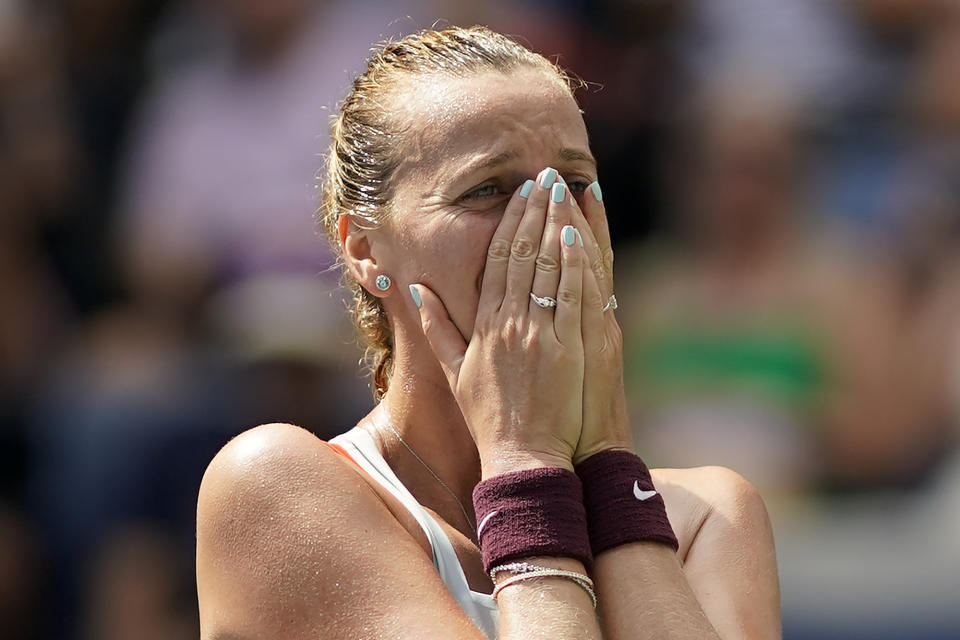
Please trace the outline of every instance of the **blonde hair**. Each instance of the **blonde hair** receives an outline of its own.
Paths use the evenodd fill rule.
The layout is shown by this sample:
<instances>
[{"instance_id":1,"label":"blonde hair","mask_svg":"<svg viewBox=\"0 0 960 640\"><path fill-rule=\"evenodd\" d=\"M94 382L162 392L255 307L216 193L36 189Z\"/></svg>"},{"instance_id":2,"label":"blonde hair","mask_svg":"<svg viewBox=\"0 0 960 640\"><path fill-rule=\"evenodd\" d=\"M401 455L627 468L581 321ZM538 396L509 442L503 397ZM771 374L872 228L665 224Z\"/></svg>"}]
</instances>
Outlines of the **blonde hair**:
<instances>
[{"instance_id":1,"label":"blonde hair","mask_svg":"<svg viewBox=\"0 0 960 640\"><path fill-rule=\"evenodd\" d=\"M573 93L578 84L555 64L505 36L480 26L439 30L424 30L383 46L368 59L366 70L353 81L351 90L332 119L331 140L322 186L323 194L318 217L337 255L342 258L338 229L340 216L351 215L362 224L377 226L385 219L391 197L391 179L399 162L398 141L401 132L391 115L391 102L400 98L399 89L404 81L418 75L446 75L459 78L493 71L506 74L524 68L539 69L554 77ZM362 341L366 344L366 360L373 378L372 388L375 399L379 400L388 387L393 364L393 338L389 321L380 300L353 279L343 267L343 281L354 297L351 312Z\"/></svg>"}]
</instances>

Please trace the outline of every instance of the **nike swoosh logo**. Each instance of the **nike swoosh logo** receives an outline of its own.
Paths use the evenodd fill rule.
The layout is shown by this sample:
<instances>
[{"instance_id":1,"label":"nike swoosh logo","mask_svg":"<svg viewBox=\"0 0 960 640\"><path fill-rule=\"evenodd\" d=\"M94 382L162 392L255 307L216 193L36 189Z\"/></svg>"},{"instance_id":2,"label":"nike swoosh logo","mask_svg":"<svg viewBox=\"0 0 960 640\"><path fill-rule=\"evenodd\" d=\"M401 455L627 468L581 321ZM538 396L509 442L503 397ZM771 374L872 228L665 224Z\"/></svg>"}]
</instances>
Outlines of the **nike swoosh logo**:
<instances>
[{"instance_id":1,"label":"nike swoosh logo","mask_svg":"<svg viewBox=\"0 0 960 640\"><path fill-rule=\"evenodd\" d=\"M641 501L645 501L658 494L656 490L648 490L650 491L641 490L639 486L638 481L635 481L633 489L634 496Z\"/></svg>"},{"instance_id":2,"label":"nike swoosh logo","mask_svg":"<svg viewBox=\"0 0 960 640\"><path fill-rule=\"evenodd\" d=\"M497 515L499 511L497 510L491 512L484 517L479 524L477 528L477 537L479 541L479 539L485 526L493 516Z\"/></svg>"}]
</instances>

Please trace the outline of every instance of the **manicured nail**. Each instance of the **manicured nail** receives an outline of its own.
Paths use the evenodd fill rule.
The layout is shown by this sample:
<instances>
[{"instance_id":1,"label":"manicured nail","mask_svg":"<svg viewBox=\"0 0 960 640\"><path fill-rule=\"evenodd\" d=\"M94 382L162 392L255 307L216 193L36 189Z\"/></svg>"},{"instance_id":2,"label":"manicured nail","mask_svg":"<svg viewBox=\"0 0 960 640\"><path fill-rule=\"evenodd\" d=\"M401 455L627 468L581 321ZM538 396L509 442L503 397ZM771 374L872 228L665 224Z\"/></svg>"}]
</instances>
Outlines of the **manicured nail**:
<instances>
[{"instance_id":1,"label":"manicured nail","mask_svg":"<svg viewBox=\"0 0 960 640\"><path fill-rule=\"evenodd\" d=\"M553 184L551 192L551 198L553 202L558 203L563 202L565 195L565 185L559 182Z\"/></svg>"},{"instance_id":2,"label":"manicured nail","mask_svg":"<svg viewBox=\"0 0 960 640\"><path fill-rule=\"evenodd\" d=\"M589 187L593 195L597 202L602 202L602 191L598 182L594 181Z\"/></svg>"},{"instance_id":3,"label":"manicured nail","mask_svg":"<svg viewBox=\"0 0 960 640\"><path fill-rule=\"evenodd\" d=\"M557 171L552 168L547 168L541 177L540 182L540 187L545 189L550 187L556 181L557 175Z\"/></svg>"},{"instance_id":4,"label":"manicured nail","mask_svg":"<svg viewBox=\"0 0 960 640\"><path fill-rule=\"evenodd\" d=\"M418 291L414 285L409 285L410 294L417 308L420 308L422 305L422 301L420 295Z\"/></svg>"},{"instance_id":5,"label":"manicured nail","mask_svg":"<svg viewBox=\"0 0 960 640\"><path fill-rule=\"evenodd\" d=\"M577 228L576 233L577 239L580 247L584 247L584 243L582 237L582 236L578 229Z\"/></svg>"},{"instance_id":6,"label":"manicured nail","mask_svg":"<svg viewBox=\"0 0 960 640\"><path fill-rule=\"evenodd\" d=\"M557 181L565 185L567 184L562 176L558 175L557 177Z\"/></svg>"},{"instance_id":7,"label":"manicured nail","mask_svg":"<svg viewBox=\"0 0 960 640\"><path fill-rule=\"evenodd\" d=\"M533 180L526 180L522 186L519 195L524 199L528 198L535 184Z\"/></svg>"},{"instance_id":8,"label":"manicured nail","mask_svg":"<svg viewBox=\"0 0 960 640\"><path fill-rule=\"evenodd\" d=\"M565 225L562 230L561 235L563 243L568 247L573 246L576 239L576 231L574 227L570 225Z\"/></svg>"}]
</instances>

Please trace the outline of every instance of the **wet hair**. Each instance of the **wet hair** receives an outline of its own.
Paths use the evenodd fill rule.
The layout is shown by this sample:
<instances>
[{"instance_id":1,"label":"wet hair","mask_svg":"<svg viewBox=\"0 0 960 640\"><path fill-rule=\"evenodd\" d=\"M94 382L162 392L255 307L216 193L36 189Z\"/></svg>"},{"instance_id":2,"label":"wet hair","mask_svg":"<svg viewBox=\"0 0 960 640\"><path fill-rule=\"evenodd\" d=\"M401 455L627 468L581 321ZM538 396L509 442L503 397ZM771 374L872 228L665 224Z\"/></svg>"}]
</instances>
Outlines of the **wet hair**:
<instances>
[{"instance_id":1,"label":"wet hair","mask_svg":"<svg viewBox=\"0 0 960 640\"><path fill-rule=\"evenodd\" d=\"M331 144L322 181L322 199L318 217L337 255L342 259L338 228L340 216L351 215L357 224L376 228L389 214L393 175L400 161L401 122L396 122L394 104L416 85L409 81L416 76L445 76L461 78L492 72L507 74L523 69L537 69L554 78L571 92L580 84L552 62L505 36L480 26L439 30L424 30L377 48L368 60L366 70L353 81L351 89L331 121ZM344 284L352 294L352 316L366 349L366 361L371 373L374 398L379 400L387 389L393 365L393 338L390 324L380 300L355 281L341 263Z\"/></svg>"}]
</instances>

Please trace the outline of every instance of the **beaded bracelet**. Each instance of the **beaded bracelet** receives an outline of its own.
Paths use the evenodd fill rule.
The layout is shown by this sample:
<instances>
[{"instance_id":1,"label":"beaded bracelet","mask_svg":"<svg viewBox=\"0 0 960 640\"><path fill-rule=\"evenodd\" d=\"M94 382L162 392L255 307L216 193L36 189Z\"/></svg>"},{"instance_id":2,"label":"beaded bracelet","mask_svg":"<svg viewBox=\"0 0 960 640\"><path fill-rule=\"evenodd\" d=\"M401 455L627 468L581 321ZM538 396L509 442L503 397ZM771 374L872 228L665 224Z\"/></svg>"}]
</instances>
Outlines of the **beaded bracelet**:
<instances>
[{"instance_id":1,"label":"beaded bracelet","mask_svg":"<svg viewBox=\"0 0 960 640\"><path fill-rule=\"evenodd\" d=\"M597 607L597 599L593 582L587 575L576 572L537 565L525 562L515 562L496 566L490 570L491 579L495 581L499 573L508 571L514 573L514 575L496 584L492 595L495 600L500 592L508 586L530 579L544 577L557 577L570 580L585 590L590 598L594 609Z\"/></svg>"}]
</instances>

